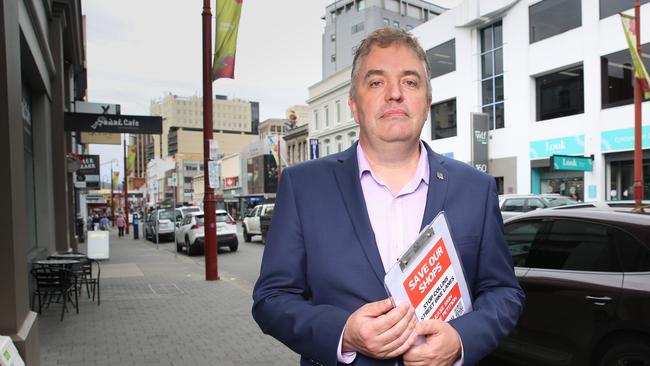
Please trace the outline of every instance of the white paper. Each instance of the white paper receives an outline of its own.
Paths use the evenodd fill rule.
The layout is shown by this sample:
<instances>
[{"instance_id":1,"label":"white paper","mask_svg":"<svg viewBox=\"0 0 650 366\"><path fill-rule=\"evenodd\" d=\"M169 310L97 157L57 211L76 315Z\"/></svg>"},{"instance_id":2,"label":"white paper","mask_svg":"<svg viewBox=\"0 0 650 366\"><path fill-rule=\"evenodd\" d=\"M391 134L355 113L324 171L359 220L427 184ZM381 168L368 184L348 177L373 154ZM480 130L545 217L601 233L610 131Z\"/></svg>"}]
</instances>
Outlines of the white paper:
<instances>
[{"instance_id":1,"label":"white paper","mask_svg":"<svg viewBox=\"0 0 650 366\"><path fill-rule=\"evenodd\" d=\"M396 306L403 302L409 302L414 308L418 321L433 319L448 321L472 311L472 303L462 265L452 239L444 212L440 212L432 222L424 228L421 234L433 227L433 234L426 243L409 262L403 271L398 260L389 270L384 281L387 290Z\"/></svg>"}]
</instances>

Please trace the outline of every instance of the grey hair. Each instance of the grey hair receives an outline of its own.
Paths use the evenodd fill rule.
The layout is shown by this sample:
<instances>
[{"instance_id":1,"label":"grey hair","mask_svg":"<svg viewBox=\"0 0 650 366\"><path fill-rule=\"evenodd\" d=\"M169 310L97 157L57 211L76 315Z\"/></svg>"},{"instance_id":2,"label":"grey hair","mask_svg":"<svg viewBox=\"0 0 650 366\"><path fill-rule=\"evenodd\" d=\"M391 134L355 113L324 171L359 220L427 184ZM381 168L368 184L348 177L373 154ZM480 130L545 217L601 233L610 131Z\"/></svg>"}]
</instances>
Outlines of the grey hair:
<instances>
[{"instance_id":1,"label":"grey hair","mask_svg":"<svg viewBox=\"0 0 650 366\"><path fill-rule=\"evenodd\" d=\"M432 91L430 80L431 71L426 58L426 54L414 36L399 28L389 27L384 27L376 30L367 36L361 43L355 53L352 66L351 75L351 85L349 94L351 98L356 97L359 68L361 63L365 57L369 54L372 47L377 46L382 48L386 48L394 44L400 44L405 46L414 51L419 59L423 62L426 74L425 78L427 90L427 97L431 97Z\"/></svg>"}]
</instances>

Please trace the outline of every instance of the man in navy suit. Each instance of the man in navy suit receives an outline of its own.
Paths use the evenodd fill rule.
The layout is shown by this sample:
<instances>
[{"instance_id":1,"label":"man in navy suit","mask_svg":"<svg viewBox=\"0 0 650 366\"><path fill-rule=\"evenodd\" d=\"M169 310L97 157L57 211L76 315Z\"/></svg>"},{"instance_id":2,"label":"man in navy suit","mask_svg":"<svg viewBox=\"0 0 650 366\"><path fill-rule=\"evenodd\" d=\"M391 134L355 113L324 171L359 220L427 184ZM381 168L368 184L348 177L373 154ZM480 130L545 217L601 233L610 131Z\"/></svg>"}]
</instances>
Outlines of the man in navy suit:
<instances>
[{"instance_id":1,"label":"man in navy suit","mask_svg":"<svg viewBox=\"0 0 650 366\"><path fill-rule=\"evenodd\" d=\"M431 89L425 53L413 37L400 29L384 28L370 34L359 47L353 63L349 104L355 120L360 126L360 140L346 151L289 168L283 171L259 277L254 290L253 316L262 329L301 355L301 364L331 365L342 364L365 365L472 365L494 349L501 338L514 327L521 311L524 295L513 272L512 262L503 239L503 226L494 179L464 164L438 155L419 139L431 102ZM447 323L435 320L416 322L413 309L405 304L393 308L383 284L384 275L424 227L444 209L472 296L473 311ZM418 335L425 336L426 343L414 344Z\"/></svg>"}]
</instances>

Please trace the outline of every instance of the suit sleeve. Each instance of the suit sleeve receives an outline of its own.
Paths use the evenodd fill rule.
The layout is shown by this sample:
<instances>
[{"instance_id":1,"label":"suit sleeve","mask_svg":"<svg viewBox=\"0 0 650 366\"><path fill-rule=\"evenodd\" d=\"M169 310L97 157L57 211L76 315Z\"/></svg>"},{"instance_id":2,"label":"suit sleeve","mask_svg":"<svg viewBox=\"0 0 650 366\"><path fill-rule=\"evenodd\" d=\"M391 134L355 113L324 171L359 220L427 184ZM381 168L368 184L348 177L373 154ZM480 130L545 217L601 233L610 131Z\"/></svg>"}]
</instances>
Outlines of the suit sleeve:
<instances>
[{"instance_id":1,"label":"suit sleeve","mask_svg":"<svg viewBox=\"0 0 650 366\"><path fill-rule=\"evenodd\" d=\"M253 292L254 303L252 310L253 317L264 333L268 334L279 340L294 351L309 359L313 363L328 365L336 365L338 343L346 321L350 314L348 311L331 305L314 305L311 301L310 290L307 275L306 259L307 253L290 170L283 171L271 225L262 260L260 275Z\"/></svg>"},{"instance_id":2,"label":"suit sleeve","mask_svg":"<svg viewBox=\"0 0 650 366\"><path fill-rule=\"evenodd\" d=\"M476 281L472 288L473 302L473 311L450 322L460 335L463 346L465 365L473 365L497 347L499 340L510 332L515 326L523 307L524 294L513 271L512 260L504 241L502 216L498 206L498 197L494 180L489 178L489 188L487 194L483 229L478 248L478 264Z\"/></svg>"}]
</instances>

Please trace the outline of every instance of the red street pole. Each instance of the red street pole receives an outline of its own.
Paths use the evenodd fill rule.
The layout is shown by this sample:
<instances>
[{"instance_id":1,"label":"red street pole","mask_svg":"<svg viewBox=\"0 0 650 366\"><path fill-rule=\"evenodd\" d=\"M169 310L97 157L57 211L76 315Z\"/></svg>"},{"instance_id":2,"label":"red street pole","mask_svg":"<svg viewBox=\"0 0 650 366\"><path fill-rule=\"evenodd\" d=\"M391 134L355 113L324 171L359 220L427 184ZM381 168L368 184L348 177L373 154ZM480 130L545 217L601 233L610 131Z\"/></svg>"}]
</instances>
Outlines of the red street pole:
<instances>
[{"instance_id":1,"label":"red street pole","mask_svg":"<svg viewBox=\"0 0 650 366\"><path fill-rule=\"evenodd\" d=\"M209 183L210 142L213 137L213 116L212 93L212 76L211 19L210 0L203 0L202 22L203 58L203 123L204 151L204 200L205 244L204 248L205 258L205 273L207 281L219 280L217 264L216 209L216 203L213 189Z\"/></svg>"},{"instance_id":2,"label":"red street pole","mask_svg":"<svg viewBox=\"0 0 650 366\"><path fill-rule=\"evenodd\" d=\"M110 187L111 191L110 195L111 199L111 213L112 219L111 217L112 223L112 227L116 226L115 225L115 218L114 195L113 170L112 168L113 160L111 160L111 168L110 183L111 183Z\"/></svg>"},{"instance_id":3,"label":"red street pole","mask_svg":"<svg viewBox=\"0 0 650 366\"><path fill-rule=\"evenodd\" d=\"M125 217L124 218L126 222L125 233L128 237L129 232L128 215L129 204L128 201L128 184L127 161L127 140L125 135L124 146L124 202L124 213Z\"/></svg>"},{"instance_id":4,"label":"red street pole","mask_svg":"<svg viewBox=\"0 0 650 366\"><path fill-rule=\"evenodd\" d=\"M635 203L635 211L644 212L642 203L643 197L643 185L642 143L641 106L641 82L639 78L635 77L634 90L635 133L634 162L634 186L633 184ZM637 51L641 56L640 37L640 0L635 0L635 19L636 41L636 47Z\"/></svg>"}]
</instances>

